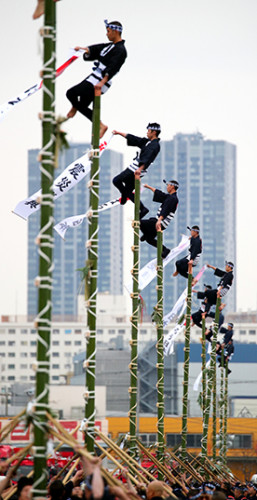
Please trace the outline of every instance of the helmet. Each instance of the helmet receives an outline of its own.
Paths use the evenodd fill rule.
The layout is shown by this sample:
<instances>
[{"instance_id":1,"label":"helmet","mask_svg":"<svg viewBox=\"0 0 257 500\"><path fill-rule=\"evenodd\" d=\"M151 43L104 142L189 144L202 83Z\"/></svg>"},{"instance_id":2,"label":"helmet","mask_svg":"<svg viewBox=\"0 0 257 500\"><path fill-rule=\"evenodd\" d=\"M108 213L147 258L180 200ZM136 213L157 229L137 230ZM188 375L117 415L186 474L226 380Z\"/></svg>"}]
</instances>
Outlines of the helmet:
<instances>
[{"instance_id":1,"label":"helmet","mask_svg":"<svg viewBox=\"0 0 257 500\"><path fill-rule=\"evenodd\" d=\"M255 484L256 486L257 484L257 474L254 474L251 478L251 482Z\"/></svg>"}]
</instances>

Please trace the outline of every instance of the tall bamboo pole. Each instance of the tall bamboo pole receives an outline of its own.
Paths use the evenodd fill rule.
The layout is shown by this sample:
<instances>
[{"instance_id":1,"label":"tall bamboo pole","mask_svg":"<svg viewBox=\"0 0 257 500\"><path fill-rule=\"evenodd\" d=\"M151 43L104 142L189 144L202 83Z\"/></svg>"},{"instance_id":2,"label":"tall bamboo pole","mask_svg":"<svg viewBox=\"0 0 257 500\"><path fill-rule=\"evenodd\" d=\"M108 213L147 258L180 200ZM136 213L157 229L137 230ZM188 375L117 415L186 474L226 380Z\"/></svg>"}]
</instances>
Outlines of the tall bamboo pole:
<instances>
[{"instance_id":1,"label":"tall bamboo pole","mask_svg":"<svg viewBox=\"0 0 257 500\"><path fill-rule=\"evenodd\" d=\"M228 409L228 362L229 361L225 360L225 380L224 399L224 446L223 461L226 466L227 463L227 429Z\"/></svg>"},{"instance_id":2,"label":"tall bamboo pole","mask_svg":"<svg viewBox=\"0 0 257 500\"><path fill-rule=\"evenodd\" d=\"M204 416L206 397L206 338L205 333L206 327L205 314L202 314L202 355L201 353L202 361L202 410Z\"/></svg>"},{"instance_id":3,"label":"tall bamboo pole","mask_svg":"<svg viewBox=\"0 0 257 500\"><path fill-rule=\"evenodd\" d=\"M207 455L207 442L209 422L210 411L211 403L211 396L213 384L214 371L216 364L216 348L218 328L219 318L220 313L219 309L221 301L220 297L217 297L215 316L212 344L211 358L209 374L208 379L207 389L206 404L203 419L203 426L202 447L201 451L202 457L202 462L203 464Z\"/></svg>"},{"instance_id":4,"label":"tall bamboo pole","mask_svg":"<svg viewBox=\"0 0 257 500\"><path fill-rule=\"evenodd\" d=\"M134 233L134 240L132 248L133 254L133 267L132 271L133 291L131 295L132 301L131 333L131 361L129 366L130 372L130 385L129 389L130 399L129 422L129 438L130 440L129 445L131 457L136 455L136 431L137 409L137 383L138 375L137 377L138 355L138 333L139 311L139 291L138 287L139 267L139 235L140 223L139 218L140 196L140 183L139 179L135 178L134 216L134 220L132 221L132 225Z\"/></svg>"},{"instance_id":5,"label":"tall bamboo pole","mask_svg":"<svg viewBox=\"0 0 257 500\"><path fill-rule=\"evenodd\" d=\"M216 458L216 444L217 424L217 400L216 379L216 359L215 357L215 362L213 368L213 383L212 400L213 404L212 409L213 420L212 431L212 439L213 443L212 450L212 457L215 462Z\"/></svg>"},{"instance_id":6,"label":"tall bamboo pole","mask_svg":"<svg viewBox=\"0 0 257 500\"><path fill-rule=\"evenodd\" d=\"M35 450L34 461L34 481L33 494L34 498L47 496L47 481L46 458L47 422L46 413L48 409L49 387L50 351L51 317L52 277L53 264L52 260L53 238L53 194L51 187L53 182L54 160L54 150L55 102L55 47L56 31L55 24L56 4L51 0L45 0L45 9L43 33L44 51L43 76L43 103L42 126L42 138L43 146L41 152L41 184L42 190L40 223L41 227L38 239L39 251L39 278L37 282L39 290L38 295L37 338L37 360L36 383L36 404L34 422Z\"/></svg>"},{"instance_id":7,"label":"tall bamboo pole","mask_svg":"<svg viewBox=\"0 0 257 500\"><path fill-rule=\"evenodd\" d=\"M219 456L222 463L224 463L224 351L222 348L221 356L221 360L220 381L220 402L219 406L220 412L220 452Z\"/></svg>"},{"instance_id":8,"label":"tall bamboo pole","mask_svg":"<svg viewBox=\"0 0 257 500\"><path fill-rule=\"evenodd\" d=\"M186 322L185 336L184 359L184 368L183 391L183 397L182 420L182 457L185 461L186 456L187 436L187 429L188 407L188 386L189 370L190 348L190 334L191 312L191 304L192 282L192 264L189 264L188 269L188 280L187 299Z\"/></svg>"},{"instance_id":9,"label":"tall bamboo pole","mask_svg":"<svg viewBox=\"0 0 257 500\"><path fill-rule=\"evenodd\" d=\"M158 432L157 453L157 457L160 463L164 464L164 365L163 342L163 271L162 248L162 243L163 237L161 230L157 232L157 292L156 317L157 339L156 350L157 348L157 413L158 417L157 428ZM159 470L158 477L160 480L164 478L162 474Z\"/></svg>"},{"instance_id":10,"label":"tall bamboo pole","mask_svg":"<svg viewBox=\"0 0 257 500\"><path fill-rule=\"evenodd\" d=\"M99 159L100 112L100 102L101 90L95 90L93 109L92 138L92 159L90 180L89 184L90 194L90 204L88 222L89 222L87 248L88 248L87 263L88 272L87 279L88 289L85 285L85 298L87 301L87 317L88 325L87 342L86 359L84 365L86 370L85 415L87 422L86 442L88 451L92 453L94 450L94 434L95 412L95 380L96 336L96 317L97 295L98 265L98 237L99 223L98 216L99 194L99 174L100 170Z\"/></svg>"}]
</instances>

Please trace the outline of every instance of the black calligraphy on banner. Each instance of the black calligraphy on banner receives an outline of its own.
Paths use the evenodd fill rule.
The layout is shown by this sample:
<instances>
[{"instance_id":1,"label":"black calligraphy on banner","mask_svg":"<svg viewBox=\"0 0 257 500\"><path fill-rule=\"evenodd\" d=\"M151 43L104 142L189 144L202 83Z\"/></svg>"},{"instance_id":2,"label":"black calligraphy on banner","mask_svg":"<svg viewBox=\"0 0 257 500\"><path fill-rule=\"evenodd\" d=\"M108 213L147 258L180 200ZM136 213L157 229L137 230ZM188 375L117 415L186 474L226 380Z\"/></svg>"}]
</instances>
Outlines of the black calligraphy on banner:
<instances>
[{"instance_id":1,"label":"black calligraphy on banner","mask_svg":"<svg viewBox=\"0 0 257 500\"><path fill-rule=\"evenodd\" d=\"M68 187L71 182L67 177L63 177L60 182L56 184L56 187L60 187L59 188L62 193L64 189Z\"/></svg>"},{"instance_id":2,"label":"black calligraphy on banner","mask_svg":"<svg viewBox=\"0 0 257 500\"><path fill-rule=\"evenodd\" d=\"M74 167L70 169L69 170L70 174L73 175L74 179L77 180L79 174L82 172L84 173L85 171L84 165L80 163L76 163Z\"/></svg>"},{"instance_id":3,"label":"black calligraphy on banner","mask_svg":"<svg viewBox=\"0 0 257 500\"><path fill-rule=\"evenodd\" d=\"M25 205L27 205L32 209L38 208L36 207L40 204L37 202L35 201L37 200L30 200L26 202L25 201Z\"/></svg>"}]
</instances>

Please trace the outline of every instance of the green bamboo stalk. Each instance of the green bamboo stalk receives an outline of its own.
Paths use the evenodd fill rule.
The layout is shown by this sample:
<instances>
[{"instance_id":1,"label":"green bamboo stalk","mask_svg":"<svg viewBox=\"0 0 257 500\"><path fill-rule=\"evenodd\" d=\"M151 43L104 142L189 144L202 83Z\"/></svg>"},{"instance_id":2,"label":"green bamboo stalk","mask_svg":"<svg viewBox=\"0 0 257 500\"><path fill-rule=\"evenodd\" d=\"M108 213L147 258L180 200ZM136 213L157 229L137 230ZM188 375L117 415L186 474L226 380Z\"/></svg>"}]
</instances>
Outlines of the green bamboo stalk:
<instances>
[{"instance_id":1,"label":"green bamboo stalk","mask_svg":"<svg viewBox=\"0 0 257 500\"><path fill-rule=\"evenodd\" d=\"M220 411L220 452L219 454L220 460L223 464L224 462L224 427L223 429L224 423L224 372L224 351L222 348L221 357L221 366L220 375L221 373L220 380L220 403L219 407Z\"/></svg>"},{"instance_id":2,"label":"green bamboo stalk","mask_svg":"<svg viewBox=\"0 0 257 500\"><path fill-rule=\"evenodd\" d=\"M213 378L212 403L213 401L212 412L213 416L212 437L213 444L212 448L212 457L215 462L216 458L216 444L217 424L217 399L216 378L216 359L215 357L215 362L213 368Z\"/></svg>"},{"instance_id":3,"label":"green bamboo stalk","mask_svg":"<svg viewBox=\"0 0 257 500\"><path fill-rule=\"evenodd\" d=\"M208 379L207 388L206 402L204 414L203 419L203 431L201 452L202 458L202 462L203 464L207 455L207 442L209 422L210 411L211 403L211 395L213 386L214 378L214 372L216 364L216 348L218 328L219 318L220 311L219 310L221 299L217 297L214 326L212 344L211 359ZM216 441L216 434L215 439Z\"/></svg>"},{"instance_id":4,"label":"green bamboo stalk","mask_svg":"<svg viewBox=\"0 0 257 500\"><path fill-rule=\"evenodd\" d=\"M89 225L88 232L88 240L87 244L88 252L86 266L89 271L85 285L85 298L87 301L87 320L88 324L87 345L85 365L86 370L85 415L87 422L86 442L88 451L93 453L94 449L95 400L95 380L96 336L96 321L97 291L98 269L98 237L99 223L98 216L99 194L99 174L100 170L99 159L100 112L100 103L101 91L95 90L93 109L92 138L92 155L91 172L89 185L90 193L90 204L88 221Z\"/></svg>"},{"instance_id":5,"label":"green bamboo stalk","mask_svg":"<svg viewBox=\"0 0 257 500\"><path fill-rule=\"evenodd\" d=\"M156 345L157 351L157 413L158 417L157 428L158 432L157 453L157 457L160 463L164 464L164 365L163 342L163 271L162 248L163 244L162 242L163 238L162 231L157 231L157 299L157 303L155 308L156 312L157 343ZM158 479L161 480L164 478L160 470L158 473Z\"/></svg>"},{"instance_id":6,"label":"green bamboo stalk","mask_svg":"<svg viewBox=\"0 0 257 500\"><path fill-rule=\"evenodd\" d=\"M35 452L34 459L34 475L33 498L47 496L47 472L46 455L47 433L47 420L46 413L49 409L49 380L50 358L50 348L52 296L52 271L53 267L52 260L53 238L53 193L51 186L53 182L54 162L54 145L55 107L55 62L56 16L55 3L51 0L45 0L45 10L43 34L44 49L43 78L42 144L41 159L41 186L42 190L40 224L41 229L38 237L39 253L39 277L37 281L38 287L38 315L36 320L38 333L37 338L37 360L36 383L36 405L34 419Z\"/></svg>"},{"instance_id":7,"label":"green bamboo stalk","mask_svg":"<svg viewBox=\"0 0 257 500\"><path fill-rule=\"evenodd\" d=\"M184 368L183 391L183 397L182 420L182 443L181 441L182 449L182 457L185 461L186 457L187 435L187 428L188 406L188 386L189 370L190 348L190 335L191 313L191 306L192 298L191 300L192 288L192 267L191 263L188 267L188 282L187 299L186 322L185 338L184 357Z\"/></svg>"},{"instance_id":8,"label":"green bamboo stalk","mask_svg":"<svg viewBox=\"0 0 257 500\"><path fill-rule=\"evenodd\" d=\"M129 423L130 424L129 437L129 443L130 453L132 457L136 455L136 438L137 416L137 383L138 375L137 377L138 355L138 335L139 313L139 290L138 286L139 268L139 235L140 223L139 218L140 196L140 183L139 179L135 178L135 187L134 210L134 219L132 223L134 234L134 243L132 248L133 254L133 267L132 271L133 291L131 295L132 301L131 333L131 361L129 366L130 372L130 386L129 390L130 398Z\"/></svg>"},{"instance_id":9,"label":"green bamboo stalk","mask_svg":"<svg viewBox=\"0 0 257 500\"><path fill-rule=\"evenodd\" d=\"M223 457L224 465L228 464L227 463L227 429L228 409L228 362L226 359L225 364L225 380L224 399L224 452Z\"/></svg>"},{"instance_id":10,"label":"green bamboo stalk","mask_svg":"<svg viewBox=\"0 0 257 500\"><path fill-rule=\"evenodd\" d=\"M206 327L205 314L202 314L202 355L201 353L202 361L202 412L204 416L206 398L206 338L205 333Z\"/></svg>"}]
</instances>

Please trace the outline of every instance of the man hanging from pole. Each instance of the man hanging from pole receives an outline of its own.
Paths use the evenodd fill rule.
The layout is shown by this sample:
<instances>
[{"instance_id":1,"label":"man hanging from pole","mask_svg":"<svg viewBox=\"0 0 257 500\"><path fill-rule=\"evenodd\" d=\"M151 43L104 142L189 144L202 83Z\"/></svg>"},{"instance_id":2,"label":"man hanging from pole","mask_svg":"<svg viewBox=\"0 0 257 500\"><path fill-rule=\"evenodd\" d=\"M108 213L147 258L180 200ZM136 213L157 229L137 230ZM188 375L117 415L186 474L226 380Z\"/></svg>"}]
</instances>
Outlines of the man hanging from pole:
<instances>
[{"instance_id":1,"label":"man hanging from pole","mask_svg":"<svg viewBox=\"0 0 257 500\"><path fill-rule=\"evenodd\" d=\"M167 187L167 194L158 189L150 186L148 184L144 184L144 187L151 190L154 194L153 197L153 201L161 202L159 209L156 216L145 220L140 220L140 228L143 234L140 241L147 241L147 243L157 248L157 231L164 230L167 228L170 222L173 218L177 208L178 202L177 191L179 187L179 183L175 180L167 181L163 180ZM162 248L162 258L164 259L171 252L168 248L163 245Z\"/></svg>"},{"instance_id":2,"label":"man hanging from pole","mask_svg":"<svg viewBox=\"0 0 257 500\"><path fill-rule=\"evenodd\" d=\"M204 313L206 318L208 317L215 318L215 311L211 310L214 306L213 306L209 304L208 303L206 296L203 301L201 303L199 310L198 310L192 314L192 322L191 326L195 325L202 329L202 316ZM221 326L224 322L224 316L220 311L219 322L219 329ZM212 286L204 284L205 290L212 290ZM197 296L198 300L200 298L197 291Z\"/></svg>"},{"instance_id":3,"label":"man hanging from pole","mask_svg":"<svg viewBox=\"0 0 257 500\"><path fill-rule=\"evenodd\" d=\"M203 292L198 292L195 290L192 291L197 294L198 299L203 299L207 298L207 305L215 305L217 300L217 295L218 291L221 298L227 294L231 287L233 282L233 272L234 264L230 261L226 262L225 271L219 269L207 263L207 267L211 268L215 271L214 274L221 278L216 289L206 290ZM222 309L226 306L222 303L221 307Z\"/></svg>"},{"instance_id":4,"label":"man hanging from pole","mask_svg":"<svg viewBox=\"0 0 257 500\"><path fill-rule=\"evenodd\" d=\"M202 250L202 241L199 235L200 231L199 226L195 225L191 227L193 228L188 228L191 232L190 240L189 255L175 262L176 270L173 274L174 277L179 274L188 279L188 267L191 263L194 268L199 261ZM195 284L193 279L192 286Z\"/></svg>"},{"instance_id":5,"label":"man hanging from pole","mask_svg":"<svg viewBox=\"0 0 257 500\"><path fill-rule=\"evenodd\" d=\"M160 142L159 135L161 131L160 125L157 123L149 123L147 126L147 137L142 138L128 133L119 132L115 130L113 132L114 135L119 135L127 139L127 145L139 147L140 151L133 160L129 167L113 178L113 183L121 193L121 204L124 205L127 201L128 198L134 202L134 195L133 191L135 186L135 174L138 174L138 178L143 177L146 173L148 168L157 156L160 150ZM149 211L140 201L140 219L144 217Z\"/></svg>"},{"instance_id":6,"label":"man hanging from pole","mask_svg":"<svg viewBox=\"0 0 257 500\"><path fill-rule=\"evenodd\" d=\"M66 94L72 105L70 110L67 115L68 119L74 117L77 111L78 111L92 121L92 109L88 108L94 99L94 92L95 88L100 90L103 95L110 87L112 83L112 79L118 72L125 61L127 54L124 44L126 43L122 38L122 24L118 21L113 21L109 23L105 20L107 32L107 37L110 43L105 43L83 47L76 46L74 50L84 50L83 59L86 61L94 61L92 73L81 82L68 90ZM100 121L100 138L102 138L108 127Z\"/></svg>"}]
</instances>

